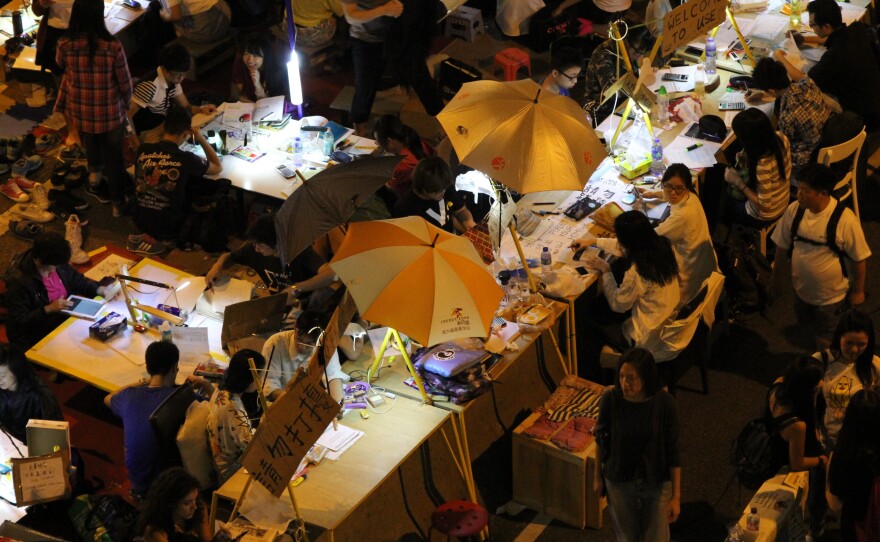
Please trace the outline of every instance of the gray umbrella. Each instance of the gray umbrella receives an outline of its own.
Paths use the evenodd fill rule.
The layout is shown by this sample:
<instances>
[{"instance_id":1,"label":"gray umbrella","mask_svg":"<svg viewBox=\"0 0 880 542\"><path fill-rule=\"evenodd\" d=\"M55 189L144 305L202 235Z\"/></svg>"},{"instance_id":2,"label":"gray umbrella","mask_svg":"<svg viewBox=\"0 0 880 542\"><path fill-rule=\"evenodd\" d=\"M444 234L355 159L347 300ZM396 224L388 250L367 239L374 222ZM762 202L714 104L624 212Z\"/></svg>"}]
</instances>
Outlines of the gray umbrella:
<instances>
[{"instance_id":1,"label":"gray umbrella","mask_svg":"<svg viewBox=\"0 0 880 542\"><path fill-rule=\"evenodd\" d=\"M366 157L344 164L335 165L315 175L292 193L278 211L275 218L279 255L285 266L316 240L344 223L365 200L391 179L394 168L402 160L402 156Z\"/></svg>"}]
</instances>

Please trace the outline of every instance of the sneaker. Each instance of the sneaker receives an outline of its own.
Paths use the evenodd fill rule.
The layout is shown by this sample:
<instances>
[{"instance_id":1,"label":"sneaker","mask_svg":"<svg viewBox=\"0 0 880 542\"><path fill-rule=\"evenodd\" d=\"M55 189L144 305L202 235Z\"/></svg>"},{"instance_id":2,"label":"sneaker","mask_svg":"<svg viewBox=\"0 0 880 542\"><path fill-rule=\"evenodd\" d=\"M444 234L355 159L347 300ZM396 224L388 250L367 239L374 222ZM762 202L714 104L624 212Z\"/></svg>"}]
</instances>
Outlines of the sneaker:
<instances>
[{"instance_id":1,"label":"sneaker","mask_svg":"<svg viewBox=\"0 0 880 542\"><path fill-rule=\"evenodd\" d=\"M54 219L53 213L41 209L30 203L20 203L12 207L11 212L16 215L29 220L42 223L48 222Z\"/></svg>"},{"instance_id":2,"label":"sneaker","mask_svg":"<svg viewBox=\"0 0 880 542\"><path fill-rule=\"evenodd\" d=\"M106 183L101 182L96 185L89 184L86 188L86 193L96 199L101 203L104 204L110 203L111 201L109 193L109 189Z\"/></svg>"},{"instance_id":3,"label":"sneaker","mask_svg":"<svg viewBox=\"0 0 880 542\"><path fill-rule=\"evenodd\" d=\"M61 200L78 211L80 211L88 209L90 205L87 201L74 195L66 190L61 190L51 189L48 193L49 202Z\"/></svg>"},{"instance_id":4,"label":"sneaker","mask_svg":"<svg viewBox=\"0 0 880 542\"><path fill-rule=\"evenodd\" d=\"M71 253L70 263L77 265L87 263L90 259L89 255L82 249L82 239L81 224L79 218L76 214L71 214L65 224L66 231L65 238L70 247Z\"/></svg>"},{"instance_id":5,"label":"sneaker","mask_svg":"<svg viewBox=\"0 0 880 542\"><path fill-rule=\"evenodd\" d=\"M166 249L165 245L148 235L144 234L138 235L129 235L127 241L126 247L130 252L148 255L155 255L162 254Z\"/></svg>"},{"instance_id":6,"label":"sneaker","mask_svg":"<svg viewBox=\"0 0 880 542\"><path fill-rule=\"evenodd\" d=\"M21 189L11 178L0 186L0 193L15 202L21 203L29 201L30 197L24 192Z\"/></svg>"},{"instance_id":7,"label":"sneaker","mask_svg":"<svg viewBox=\"0 0 880 542\"><path fill-rule=\"evenodd\" d=\"M68 146L64 145L60 152L60 158L69 161L86 159L86 155L84 149L77 145Z\"/></svg>"},{"instance_id":8,"label":"sneaker","mask_svg":"<svg viewBox=\"0 0 880 542\"><path fill-rule=\"evenodd\" d=\"M21 153L22 139L21 137L14 137L7 140L6 158L10 162L15 162L19 157Z\"/></svg>"},{"instance_id":9,"label":"sneaker","mask_svg":"<svg viewBox=\"0 0 880 542\"><path fill-rule=\"evenodd\" d=\"M43 161L41 157L37 155L26 157L22 157L13 163L11 167L13 174L24 176L38 169L42 166Z\"/></svg>"},{"instance_id":10,"label":"sneaker","mask_svg":"<svg viewBox=\"0 0 880 542\"><path fill-rule=\"evenodd\" d=\"M43 210L48 210L50 205L45 187L42 183L34 183L34 187L30 193L32 203Z\"/></svg>"},{"instance_id":11,"label":"sneaker","mask_svg":"<svg viewBox=\"0 0 880 542\"><path fill-rule=\"evenodd\" d=\"M59 161L55 166L52 174L51 181L52 185L58 187L63 187L65 178L70 171L70 164L63 161Z\"/></svg>"},{"instance_id":12,"label":"sneaker","mask_svg":"<svg viewBox=\"0 0 880 542\"><path fill-rule=\"evenodd\" d=\"M44 232L44 227L41 225L25 219L17 221L10 221L9 226L10 230L14 236L27 241L32 241L37 237Z\"/></svg>"},{"instance_id":13,"label":"sneaker","mask_svg":"<svg viewBox=\"0 0 880 542\"><path fill-rule=\"evenodd\" d=\"M38 137L37 138L35 144L35 152L39 154L43 154L47 152L54 147L61 141L58 135L53 133L54 134L44 134Z\"/></svg>"},{"instance_id":14,"label":"sneaker","mask_svg":"<svg viewBox=\"0 0 880 542\"><path fill-rule=\"evenodd\" d=\"M89 175L89 171L87 167L80 165L73 165L68 171L64 178L64 185L69 188L74 188L82 184Z\"/></svg>"},{"instance_id":15,"label":"sneaker","mask_svg":"<svg viewBox=\"0 0 880 542\"><path fill-rule=\"evenodd\" d=\"M35 181L30 180L21 175L14 174L9 180L15 182L23 191L27 192L31 192L38 183Z\"/></svg>"}]
</instances>

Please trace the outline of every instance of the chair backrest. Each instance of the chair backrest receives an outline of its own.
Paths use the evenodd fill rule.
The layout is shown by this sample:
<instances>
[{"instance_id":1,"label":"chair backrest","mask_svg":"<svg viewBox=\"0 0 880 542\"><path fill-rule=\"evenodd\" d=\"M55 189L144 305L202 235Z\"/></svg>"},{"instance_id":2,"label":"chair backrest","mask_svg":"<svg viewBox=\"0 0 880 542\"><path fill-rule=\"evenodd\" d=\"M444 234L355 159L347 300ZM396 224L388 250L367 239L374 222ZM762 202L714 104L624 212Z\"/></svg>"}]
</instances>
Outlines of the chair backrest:
<instances>
[{"instance_id":1,"label":"chair backrest","mask_svg":"<svg viewBox=\"0 0 880 542\"><path fill-rule=\"evenodd\" d=\"M177 444L176 438L179 430L185 421L187 409L196 398L194 390L188 385L184 384L176 388L153 412L149 417L149 421L159 444L164 467L178 466L182 464Z\"/></svg>"},{"instance_id":2,"label":"chair backrest","mask_svg":"<svg viewBox=\"0 0 880 542\"><path fill-rule=\"evenodd\" d=\"M863 127L860 133L850 140L837 145L826 147L819 149L817 158L818 162L827 166L840 162L844 160L851 159L850 169L843 178L839 180L834 189L835 192L843 188L855 179L855 174L861 149L866 137L866 133Z\"/></svg>"},{"instance_id":3,"label":"chair backrest","mask_svg":"<svg viewBox=\"0 0 880 542\"><path fill-rule=\"evenodd\" d=\"M724 276L717 272L713 272L704 282L693 300L684 306L670 321L665 324L660 336L662 346L656 352L652 352L657 362L669 361L674 358L690 344L700 320L704 321L709 329L713 325L715 310L723 288Z\"/></svg>"}]
</instances>

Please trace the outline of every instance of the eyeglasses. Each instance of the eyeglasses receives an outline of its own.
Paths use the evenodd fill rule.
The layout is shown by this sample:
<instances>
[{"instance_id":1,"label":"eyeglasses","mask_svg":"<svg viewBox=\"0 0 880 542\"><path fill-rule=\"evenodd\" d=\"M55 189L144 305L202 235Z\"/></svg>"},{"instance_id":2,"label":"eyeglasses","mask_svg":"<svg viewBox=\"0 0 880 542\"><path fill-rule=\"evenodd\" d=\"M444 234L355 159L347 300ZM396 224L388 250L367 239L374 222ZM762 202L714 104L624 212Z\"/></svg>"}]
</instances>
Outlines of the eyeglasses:
<instances>
[{"instance_id":1,"label":"eyeglasses","mask_svg":"<svg viewBox=\"0 0 880 542\"><path fill-rule=\"evenodd\" d=\"M687 187L683 185L677 185L663 184L662 187L665 190L671 193L678 194L683 193L687 191Z\"/></svg>"},{"instance_id":2,"label":"eyeglasses","mask_svg":"<svg viewBox=\"0 0 880 542\"><path fill-rule=\"evenodd\" d=\"M577 80L580 76L580 72L579 72L573 76L571 76L563 72L559 72L562 76L566 77L569 81L573 82Z\"/></svg>"}]
</instances>

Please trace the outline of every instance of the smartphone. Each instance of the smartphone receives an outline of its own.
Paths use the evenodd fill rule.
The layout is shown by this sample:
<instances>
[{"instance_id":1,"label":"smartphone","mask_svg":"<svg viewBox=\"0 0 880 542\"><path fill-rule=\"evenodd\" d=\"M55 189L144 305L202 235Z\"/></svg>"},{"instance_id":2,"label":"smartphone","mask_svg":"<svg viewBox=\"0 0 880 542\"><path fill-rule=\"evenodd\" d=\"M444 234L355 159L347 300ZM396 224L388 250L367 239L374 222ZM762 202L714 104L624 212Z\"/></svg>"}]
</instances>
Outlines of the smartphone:
<instances>
[{"instance_id":1,"label":"smartphone","mask_svg":"<svg viewBox=\"0 0 880 542\"><path fill-rule=\"evenodd\" d=\"M292 178L296 176L296 170L289 168L286 164L281 164L276 168L279 173L283 176L288 179Z\"/></svg>"},{"instance_id":2,"label":"smartphone","mask_svg":"<svg viewBox=\"0 0 880 542\"><path fill-rule=\"evenodd\" d=\"M588 274L589 272L585 267L581 266L580 267L576 267L575 270L579 275L584 276Z\"/></svg>"},{"instance_id":3,"label":"smartphone","mask_svg":"<svg viewBox=\"0 0 880 542\"><path fill-rule=\"evenodd\" d=\"M723 102L719 104L719 110L723 111L728 110L743 110L746 106L745 102Z\"/></svg>"},{"instance_id":4,"label":"smartphone","mask_svg":"<svg viewBox=\"0 0 880 542\"><path fill-rule=\"evenodd\" d=\"M122 0L122 2L123 6L129 8L129 9L138 10L142 9L142 6L135 0Z\"/></svg>"},{"instance_id":5,"label":"smartphone","mask_svg":"<svg viewBox=\"0 0 880 542\"><path fill-rule=\"evenodd\" d=\"M662 76L662 80L666 81L681 82L687 82L689 77L685 74L671 73L666 73Z\"/></svg>"}]
</instances>

